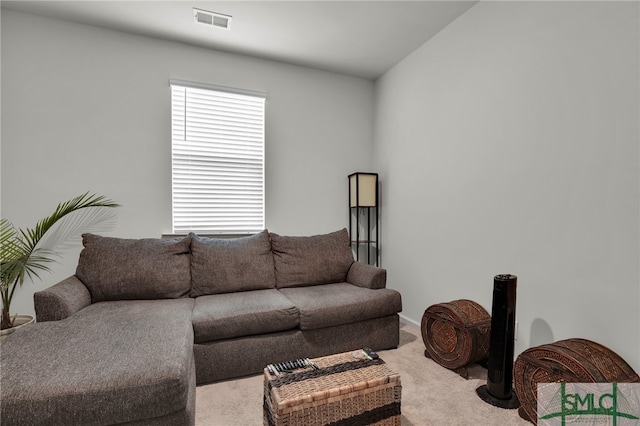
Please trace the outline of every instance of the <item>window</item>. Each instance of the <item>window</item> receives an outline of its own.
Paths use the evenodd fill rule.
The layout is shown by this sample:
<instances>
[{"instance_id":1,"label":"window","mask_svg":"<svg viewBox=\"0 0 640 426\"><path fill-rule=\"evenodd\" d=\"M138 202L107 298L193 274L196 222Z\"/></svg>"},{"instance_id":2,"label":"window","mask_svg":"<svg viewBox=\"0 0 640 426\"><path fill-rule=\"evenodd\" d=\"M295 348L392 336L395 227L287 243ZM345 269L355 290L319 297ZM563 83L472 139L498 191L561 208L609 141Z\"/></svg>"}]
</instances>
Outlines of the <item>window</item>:
<instances>
[{"instance_id":1,"label":"window","mask_svg":"<svg viewBox=\"0 0 640 426\"><path fill-rule=\"evenodd\" d=\"M171 80L172 138L172 217L174 233L202 233L243 234L261 232L264 228L264 114L266 98L264 94L179 81Z\"/></svg>"}]
</instances>

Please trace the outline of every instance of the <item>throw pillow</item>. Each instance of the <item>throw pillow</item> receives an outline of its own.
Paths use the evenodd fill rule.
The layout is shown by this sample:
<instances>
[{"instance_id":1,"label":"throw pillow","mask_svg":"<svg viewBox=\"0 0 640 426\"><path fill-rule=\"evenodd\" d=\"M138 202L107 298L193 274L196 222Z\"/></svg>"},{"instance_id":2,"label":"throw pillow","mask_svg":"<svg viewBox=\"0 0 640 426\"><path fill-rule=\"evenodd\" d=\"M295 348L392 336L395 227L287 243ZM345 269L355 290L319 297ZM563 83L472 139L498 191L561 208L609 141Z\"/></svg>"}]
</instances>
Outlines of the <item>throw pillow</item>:
<instances>
[{"instance_id":1,"label":"throw pillow","mask_svg":"<svg viewBox=\"0 0 640 426\"><path fill-rule=\"evenodd\" d=\"M190 296L195 297L204 295L226 293L241 291L275 288L275 276L273 258L268 231L265 230L252 236L226 239L201 237L190 233L192 257L191 270L192 278Z\"/></svg>"},{"instance_id":2,"label":"throw pillow","mask_svg":"<svg viewBox=\"0 0 640 426\"><path fill-rule=\"evenodd\" d=\"M342 230L327 234L304 237L297 237L281 236L271 232L272 251L273 249L276 274L276 283L278 288L341 282L346 281L347 272L354 261L347 230Z\"/></svg>"},{"instance_id":3,"label":"throw pillow","mask_svg":"<svg viewBox=\"0 0 640 426\"><path fill-rule=\"evenodd\" d=\"M188 295L190 287L190 256L189 252L190 238L174 239L125 239L99 236L92 234L82 234L84 248L80 254L76 275L87 286L93 302L112 300L178 298Z\"/></svg>"}]
</instances>

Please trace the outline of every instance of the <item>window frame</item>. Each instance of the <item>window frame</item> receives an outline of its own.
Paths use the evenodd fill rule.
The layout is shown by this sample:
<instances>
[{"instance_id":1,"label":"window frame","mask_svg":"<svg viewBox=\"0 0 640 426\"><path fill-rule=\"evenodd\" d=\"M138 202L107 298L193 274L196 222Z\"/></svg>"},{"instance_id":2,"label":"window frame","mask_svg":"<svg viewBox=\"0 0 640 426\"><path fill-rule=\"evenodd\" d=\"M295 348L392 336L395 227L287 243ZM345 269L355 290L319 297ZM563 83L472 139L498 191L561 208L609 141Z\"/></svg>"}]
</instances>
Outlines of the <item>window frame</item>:
<instances>
[{"instance_id":1,"label":"window frame","mask_svg":"<svg viewBox=\"0 0 640 426\"><path fill-rule=\"evenodd\" d=\"M171 197L172 235L183 235L192 232L202 235L213 235L220 236L253 234L265 230L265 149L266 93L181 80L170 79L171 137ZM184 105L177 99L176 93L184 94ZM218 200L227 198L226 202L211 201L217 196ZM216 224L216 218L225 220ZM195 173L197 167L201 173Z\"/></svg>"}]
</instances>

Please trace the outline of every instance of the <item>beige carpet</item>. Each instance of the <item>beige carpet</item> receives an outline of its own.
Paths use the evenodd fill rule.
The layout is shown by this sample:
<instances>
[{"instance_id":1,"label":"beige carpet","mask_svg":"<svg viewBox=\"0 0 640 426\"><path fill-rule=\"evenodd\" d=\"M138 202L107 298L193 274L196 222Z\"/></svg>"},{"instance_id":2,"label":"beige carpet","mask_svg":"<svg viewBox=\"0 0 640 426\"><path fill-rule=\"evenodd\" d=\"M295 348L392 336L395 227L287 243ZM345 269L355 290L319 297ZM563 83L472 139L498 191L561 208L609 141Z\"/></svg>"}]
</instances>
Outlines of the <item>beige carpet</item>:
<instances>
[{"instance_id":1,"label":"beige carpet","mask_svg":"<svg viewBox=\"0 0 640 426\"><path fill-rule=\"evenodd\" d=\"M485 403L477 395L475 391L477 387L486 383L486 371L477 366L470 370L470 380L465 380L457 374L442 367L433 361L424 357L424 345L419 329L407 324L401 324L400 345L396 350L380 351L380 355L391 368L400 373L402 384L402 426L454 425L459 426L519 426L532 425L518 416L517 410L504 410ZM257 426L262 424L263 377L259 375L235 380L215 383L198 387L196 393L196 426Z\"/></svg>"}]
</instances>

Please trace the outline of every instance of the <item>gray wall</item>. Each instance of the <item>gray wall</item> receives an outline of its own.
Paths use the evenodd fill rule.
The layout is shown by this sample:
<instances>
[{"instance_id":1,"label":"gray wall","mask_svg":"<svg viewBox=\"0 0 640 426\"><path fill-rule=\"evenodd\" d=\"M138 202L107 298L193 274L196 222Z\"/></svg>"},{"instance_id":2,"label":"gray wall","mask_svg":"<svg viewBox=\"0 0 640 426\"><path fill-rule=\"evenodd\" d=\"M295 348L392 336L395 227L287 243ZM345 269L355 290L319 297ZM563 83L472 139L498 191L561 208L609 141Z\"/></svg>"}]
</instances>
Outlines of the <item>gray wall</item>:
<instances>
[{"instance_id":1,"label":"gray wall","mask_svg":"<svg viewBox=\"0 0 640 426\"><path fill-rule=\"evenodd\" d=\"M266 92L266 224L268 229L282 234L303 235L333 231L348 225L347 202L347 174L370 168L372 155L373 82L366 80L263 60L223 53L3 10L2 15L2 138L1 189L2 215L20 227L32 227L38 219L52 212L57 203L89 190L106 195L121 203L116 226L108 235L134 238L155 237L171 232L170 104L169 78L174 78ZM14 300L13 312L33 313L32 293L74 273L80 244L75 249L67 252L51 274L43 274L43 280L23 286Z\"/></svg>"},{"instance_id":2,"label":"gray wall","mask_svg":"<svg viewBox=\"0 0 640 426\"><path fill-rule=\"evenodd\" d=\"M267 228L279 233L304 234L329 231L346 225L346 174L370 168L381 172L383 264L389 271L389 286L402 291L405 318L418 324L427 306L460 298L474 299L490 310L493 275L506 272L519 275L517 350L563 338L586 337L610 346L640 371L639 172L638 3L480 2L375 83L370 81L4 11L2 15L2 101L1 192L2 215L20 226L31 226L58 202L87 190L106 194L123 204L112 236L153 237L170 231L170 200L169 77L267 91ZM15 311L29 313L32 293L74 272L78 249L70 251L43 281L26 285L16 298Z\"/></svg>"},{"instance_id":3,"label":"gray wall","mask_svg":"<svg viewBox=\"0 0 640 426\"><path fill-rule=\"evenodd\" d=\"M385 267L389 270L389 284L403 293L404 315L419 324L425 308L434 304L468 297L490 310L494 274L510 273L518 276L517 318L520 323L516 351L555 340L576 337L592 339L612 348L640 372L639 177L639 38L638 2L480 2L377 81L374 162L383 180L383 227Z\"/></svg>"}]
</instances>

